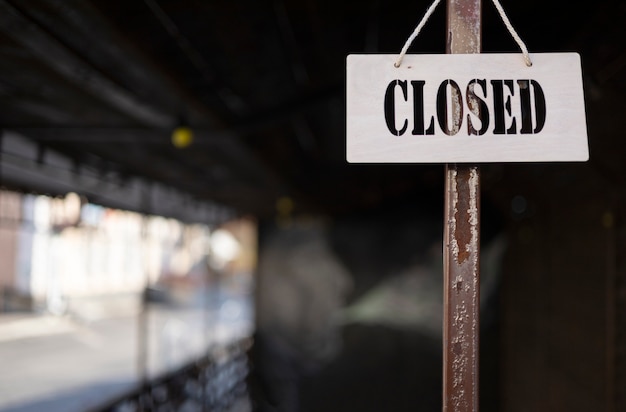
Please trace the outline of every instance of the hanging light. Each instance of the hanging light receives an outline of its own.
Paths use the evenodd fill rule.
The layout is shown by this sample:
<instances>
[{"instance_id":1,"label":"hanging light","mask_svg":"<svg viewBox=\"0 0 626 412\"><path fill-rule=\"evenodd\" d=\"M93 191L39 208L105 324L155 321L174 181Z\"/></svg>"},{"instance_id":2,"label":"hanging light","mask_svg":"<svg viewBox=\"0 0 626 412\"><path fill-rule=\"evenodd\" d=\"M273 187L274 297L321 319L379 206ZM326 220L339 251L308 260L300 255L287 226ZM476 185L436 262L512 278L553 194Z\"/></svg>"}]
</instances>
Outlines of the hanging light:
<instances>
[{"instance_id":1,"label":"hanging light","mask_svg":"<svg viewBox=\"0 0 626 412\"><path fill-rule=\"evenodd\" d=\"M189 127L187 122L185 116L182 115L179 117L179 121L177 125L174 129L171 136L172 144L177 148L181 149L186 147L192 144L193 140L193 130Z\"/></svg>"}]
</instances>

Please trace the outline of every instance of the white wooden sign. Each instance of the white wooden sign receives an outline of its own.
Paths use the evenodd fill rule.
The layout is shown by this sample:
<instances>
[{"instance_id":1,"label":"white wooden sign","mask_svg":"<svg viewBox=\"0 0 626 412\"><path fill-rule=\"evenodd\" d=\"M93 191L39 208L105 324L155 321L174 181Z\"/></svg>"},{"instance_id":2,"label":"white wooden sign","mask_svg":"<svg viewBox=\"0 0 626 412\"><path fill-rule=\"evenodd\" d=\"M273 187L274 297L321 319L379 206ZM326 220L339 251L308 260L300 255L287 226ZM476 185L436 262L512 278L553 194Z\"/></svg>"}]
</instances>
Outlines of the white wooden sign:
<instances>
[{"instance_id":1,"label":"white wooden sign","mask_svg":"<svg viewBox=\"0 0 626 412\"><path fill-rule=\"evenodd\" d=\"M393 67L397 55L349 55L347 59L347 160L354 163L427 163L585 161L589 158L580 55L576 53L543 53L530 55L534 64L528 68L520 54L468 54L406 55L400 68Z\"/></svg>"}]
</instances>

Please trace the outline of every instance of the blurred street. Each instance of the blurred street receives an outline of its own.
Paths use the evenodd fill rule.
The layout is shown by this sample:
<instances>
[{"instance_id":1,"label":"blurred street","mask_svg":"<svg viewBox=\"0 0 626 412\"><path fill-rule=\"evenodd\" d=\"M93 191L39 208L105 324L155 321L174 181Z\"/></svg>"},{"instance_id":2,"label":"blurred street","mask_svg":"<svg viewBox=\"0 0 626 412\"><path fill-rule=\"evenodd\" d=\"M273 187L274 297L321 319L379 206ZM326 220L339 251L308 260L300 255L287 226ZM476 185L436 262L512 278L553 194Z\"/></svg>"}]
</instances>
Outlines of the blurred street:
<instances>
[{"instance_id":1,"label":"blurred street","mask_svg":"<svg viewBox=\"0 0 626 412\"><path fill-rule=\"evenodd\" d=\"M0 318L0 357L4 372L0 376L0 411L57 411L62 412L83 411L102 405L134 388L140 381L143 358L148 379L170 372L204 355L209 347L234 341L251 333L251 321L250 302L244 297L221 296L204 308L181 307L169 304L151 304L146 314L140 315L138 301L132 313L94 319L76 319L46 315L5 315ZM142 351L140 335L142 317L147 320L145 346Z\"/></svg>"}]
</instances>

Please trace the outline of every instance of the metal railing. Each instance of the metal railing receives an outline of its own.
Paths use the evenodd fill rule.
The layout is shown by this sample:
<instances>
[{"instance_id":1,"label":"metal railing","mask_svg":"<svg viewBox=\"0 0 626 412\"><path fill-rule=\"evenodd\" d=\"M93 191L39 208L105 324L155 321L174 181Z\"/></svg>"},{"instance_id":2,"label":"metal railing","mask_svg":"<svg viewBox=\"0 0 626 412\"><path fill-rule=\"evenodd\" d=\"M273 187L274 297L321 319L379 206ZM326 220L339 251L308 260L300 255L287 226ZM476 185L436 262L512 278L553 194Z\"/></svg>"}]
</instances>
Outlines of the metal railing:
<instances>
[{"instance_id":1,"label":"metal railing","mask_svg":"<svg viewBox=\"0 0 626 412\"><path fill-rule=\"evenodd\" d=\"M249 372L247 352L251 346L251 339L244 339L236 343L224 347L214 348L204 357L184 366L179 369L144 383L126 394L101 407L94 409L90 412L133 412L156 411L191 411L214 412L232 411L243 412L251 410L250 401L248 394L248 386L246 382Z\"/></svg>"}]
</instances>

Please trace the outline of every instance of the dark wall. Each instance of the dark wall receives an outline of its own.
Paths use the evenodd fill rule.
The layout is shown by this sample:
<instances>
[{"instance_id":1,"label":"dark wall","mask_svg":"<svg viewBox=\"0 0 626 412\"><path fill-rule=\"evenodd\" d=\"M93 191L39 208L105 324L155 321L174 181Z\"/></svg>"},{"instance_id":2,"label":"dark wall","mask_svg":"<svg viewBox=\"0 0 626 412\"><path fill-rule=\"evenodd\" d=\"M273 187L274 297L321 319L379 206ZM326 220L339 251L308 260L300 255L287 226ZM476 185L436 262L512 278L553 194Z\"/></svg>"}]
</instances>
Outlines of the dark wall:
<instances>
[{"instance_id":1,"label":"dark wall","mask_svg":"<svg viewBox=\"0 0 626 412\"><path fill-rule=\"evenodd\" d=\"M508 227L509 247L504 262L501 300L502 316L501 341L502 411L609 411L624 410L624 306L625 296L623 292L625 273L620 251L624 250L624 203L619 188L613 187L606 178L587 165L508 166L498 193L503 201L502 206L510 208L510 223Z\"/></svg>"}]
</instances>

